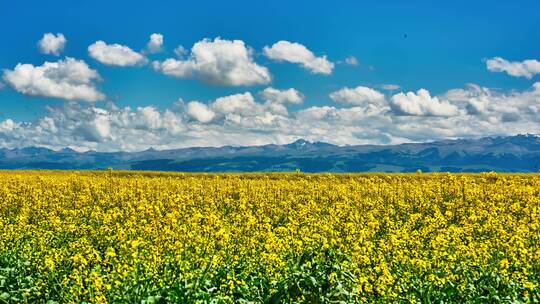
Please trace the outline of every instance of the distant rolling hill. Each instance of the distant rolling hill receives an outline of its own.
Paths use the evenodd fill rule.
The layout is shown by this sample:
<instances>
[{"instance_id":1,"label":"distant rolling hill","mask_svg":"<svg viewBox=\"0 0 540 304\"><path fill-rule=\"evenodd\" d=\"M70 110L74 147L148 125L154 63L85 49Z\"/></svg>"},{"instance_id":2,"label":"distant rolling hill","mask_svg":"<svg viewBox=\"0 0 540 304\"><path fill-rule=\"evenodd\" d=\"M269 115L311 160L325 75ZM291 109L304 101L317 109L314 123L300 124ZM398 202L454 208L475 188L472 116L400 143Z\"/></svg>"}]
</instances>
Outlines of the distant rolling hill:
<instances>
[{"instance_id":1,"label":"distant rolling hill","mask_svg":"<svg viewBox=\"0 0 540 304\"><path fill-rule=\"evenodd\" d=\"M489 137L477 139L446 140L427 143L415 143L396 145L370 145L338 146L321 142L311 142L300 140L284 145L271 145L239 147L199 147L159 151L151 149L139 152L79 152L69 149L56 151L41 147L29 147L17 149L0 149L0 169L103 169L109 167L117 169L177 171L196 172L241 172L264 171L292 171L299 169L304 172L413 172L419 170L426 172L436 171L451 172L471 172L488 171L511 172L538 172L540 168L540 135L517 135L504 137Z\"/></svg>"}]
</instances>

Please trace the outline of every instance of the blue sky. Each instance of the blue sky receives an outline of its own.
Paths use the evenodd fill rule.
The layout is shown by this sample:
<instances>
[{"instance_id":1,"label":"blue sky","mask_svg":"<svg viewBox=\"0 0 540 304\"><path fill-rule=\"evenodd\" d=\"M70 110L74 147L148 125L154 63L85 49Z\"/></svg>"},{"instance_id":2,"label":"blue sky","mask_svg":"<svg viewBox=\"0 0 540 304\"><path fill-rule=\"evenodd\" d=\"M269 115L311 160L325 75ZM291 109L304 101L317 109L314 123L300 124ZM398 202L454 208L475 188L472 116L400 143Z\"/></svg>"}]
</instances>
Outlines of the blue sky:
<instances>
[{"instance_id":1,"label":"blue sky","mask_svg":"<svg viewBox=\"0 0 540 304\"><path fill-rule=\"evenodd\" d=\"M0 94L0 120L5 122L0 131L0 145L8 147L38 145L53 147L70 146L83 149L136 150L152 146L163 148L198 145L282 143L299 137L345 144L368 143L392 143L472 136L538 132L538 123L530 109L538 104L535 85L540 78L535 65L540 56L540 4L536 1L503 2L485 1L222 1L186 2L172 1L0 1L0 26L5 29L0 54L0 69L4 69ZM233 84L218 80L219 74L209 76L196 69L177 77L168 75L153 65L169 58L188 62L193 56L190 48L207 37L212 45L218 36L223 41L241 40L250 52L250 60L259 67L266 68L272 81L255 81ZM99 75L99 80L92 80L90 86L104 96L98 100L83 100L46 93L41 87L29 93L29 87L38 85L19 78L6 78L6 71L14 71L19 63L39 67L46 61L57 62L67 57L82 61ZM320 73L299 63L265 54L264 47L272 47L278 40L302 45L317 58L322 58L334 65L330 73ZM152 107L162 121L166 111L176 111L180 130L172 134L162 123L159 130L138 132L145 127L116 123L114 117L128 107L129 115L137 117L136 109ZM144 63L125 66L105 64L91 55L88 48L98 40L127 47L146 58ZM302 97L302 102L281 102L287 113L260 108L259 104L270 103L260 92L270 87L280 90L294 88ZM221 97L247 93L251 94L256 104L247 103L241 112L220 112L213 103ZM37 45L46 33L62 33L66 40L58 56L44 52ZM210 121L185 109L191 101L200 102L215 115ZM99 116L68 117L69 109L76 107L89 112L106 111L107 122ZM159 52L150 52L146 46L152 33L162 34L163 44ZM59 119L65 122L67 118L80 122L88 119L87 125L63 125L70 133L61 133ZM56 126L47 132L39 124L48 116ZM484 99L481 111L467 111L475 101ZM310 121L322 120L320 127L306 126L301 117ZM182 57L175 56L174 49L181 44L187 51ZM503 61L489 70L487 61L500 57ZM359 62L355 65L344 63L351 55ZM128 138L135 135L148 138L140 142ZM347 88L353 90L342 94L331 94ZM393 90L384 90L383 85L396 85ZM419 88L428 91L429 97L418 93ZM500 109L505 104L521 110ZM316 111L320 114L307 118L305 114ZM462 124L468 127L456 130L454 124ZM371 121L359 126L354 121ZM393 96L403 92L403 98Z\"/></svg>"}]
</instances>

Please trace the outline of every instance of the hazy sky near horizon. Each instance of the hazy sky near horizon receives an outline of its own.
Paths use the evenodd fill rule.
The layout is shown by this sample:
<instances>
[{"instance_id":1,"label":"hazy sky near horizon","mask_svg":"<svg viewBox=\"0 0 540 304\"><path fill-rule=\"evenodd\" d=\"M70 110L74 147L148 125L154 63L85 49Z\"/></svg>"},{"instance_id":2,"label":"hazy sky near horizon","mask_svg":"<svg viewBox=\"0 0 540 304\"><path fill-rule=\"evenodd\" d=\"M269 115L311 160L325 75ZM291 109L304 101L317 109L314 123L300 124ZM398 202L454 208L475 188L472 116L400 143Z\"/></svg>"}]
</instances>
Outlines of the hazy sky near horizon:
<instances>
[{"instance_id":1,"label":"hazy sky near horizon","mask_svg":"<svg viewBox=\"0 0 540 304\"><path fill-rule=\"evenodd\" d=\"M43 146L53 148L69 147L104 151L158 149L194 146L247 145L290 142L298 138L342 144L384 144L453 138L540 132L540 3L536 1L201 1L14 1L0 0L0 25L3 29L0 51L0 147Z\"/></svg>"}]
</instances>

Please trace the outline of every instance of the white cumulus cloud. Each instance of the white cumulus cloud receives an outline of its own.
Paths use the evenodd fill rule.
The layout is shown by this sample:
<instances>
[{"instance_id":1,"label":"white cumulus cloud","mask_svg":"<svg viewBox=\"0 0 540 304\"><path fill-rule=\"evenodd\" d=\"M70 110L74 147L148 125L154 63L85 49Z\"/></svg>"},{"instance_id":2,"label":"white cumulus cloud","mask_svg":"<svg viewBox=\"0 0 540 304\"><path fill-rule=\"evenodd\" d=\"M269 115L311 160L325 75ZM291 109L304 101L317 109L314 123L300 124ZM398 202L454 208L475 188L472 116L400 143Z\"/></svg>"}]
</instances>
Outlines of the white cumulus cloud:
<instances>
[{"instance_id":1,"label":"white cumulus cloud","mask_svg":"<svg viewBox=\"0 0 540 304\"><path fill-rule=\"evenodd\" d=\"M276 89L262 91L260 95L266 102L257 101L255 97L249 92L241 93L220 97L206 104L196 101L189 102L187 105L187 112L188 116L202 123L222 123L244 127L252 126L271 125L286 118L289 114L286 105L300 102L302 97L299 92L294 89L285 90L281 91Z\"/></svg>"},{"instance_id":2,"label":"white cumulus cloud","mask_svg":"<svg viewBox=\"0 0 540 304\"><path fill-rule=\"evenodd\" d=\"M446 101L442 101L436 97L432 97L428 91L424 89L420 89L416 93L412 92L403 93L401 92L391 97L391 106L395 113L399 115L428 116L455 116L459 114L458 108L454 105Z\"/></svg>"},{"instance_id":3,"label":"white cumulus cloud","mask_svg":"<svg viewBox=\"0 0 540 304\"><path fill-rule=\"evenodd\" d=\"M254 114L258 110L258 106L255 102L255 100L252 94L247 92L217 98L211 105L212 109L216 112L224 116L229 114L248 115Z\"/></svg>"},{"instance_id":4,"label":"white cumulus cloud","mask_svg":"<svg viewBox=\"0 0 540 304\"><path fill-rule=\"evenodd\" d=\"M478 118L489 119L500 122L516 119L528 121L540 121L537 116L540 112L540 82L535 82L530 90L503 92L484 87L474 84L468 84L464 89L451 89L441 96L460 108L469 115L473 115Z\"/></svg>"},{"instance_id":5,"label":"white cumulus cloud","mask_svg":"<svg viewBox=\"0 0 540 304\"><path fill-rule=\"evenodd\" d=\"M204 82L214 84L230 86L247 86L261 84L266 84L271 82L271 76L267 68L259 65L253 61L252 51L242 40L228 40L217 38L213 40L205 39L194 44L191 50L191 55L185 60L170 58L162 62L156 61L153 64L154 69L163 73L163 74L180 78L187 78L198 79Z\"/></svg>"},{"instance_id":6,"label":"white cumulus cloud","mask_svg":"<svg viewBox=\"0 0 540 304\"><path fill-rule=\"evenodd\" d=\"M284 61L299 64L313 73L327 75L331 74L335 64L329 61L326 56L322 56L318 57L313 54L313 52L308 49L303 45L299 43L291 42L282 40L274 44L270 47L266 46L263 49L264 55L271 59L278 61Z\"/></svg>"},{"instance_id":7,"label":"white cumulus cloud","mask_svg":"<svg viewBox=\"0 0 540 304\"><path fill-rule=\"evenodd\" d=\"M536 75L536 74L540 74L540 61L532 59L521 61L523 62L515 61L509 61L500 57L494 57L486 61L487 69L493 72L505 72L509 75L516 77L524 77L529 79Z\"/></svg>"},{"instance_id":8,"label":"white cumulus cloud","mask_svg":"<svg viewBox=\"0 0 540 304\"><path fill-rule=\"evenodd\" d=\"M134 51L129 47L118 44L107 44L103 41L100 40L90 45L88 49L89 56L102 63L107 65L124 66L131 66L143 64L147 62L147 60L144 56L139 53Z\"/></svg>"},{"instance_id":9,"label":"white cumulus cloud","mask_svg":"<svg viewBox=\"0 0 540 304\"><path fill-rule=\"evenodd\" d=\"M260 92L260 94L266 101L281 104L289 103L292 104L300 104L304 101L304 96L297 89L291 88L285 90L281 90L269 87Z\"/></svg>"},{"instance_id":10,"label":"white cumulus cloud","mask_svg":"<svg viewBox=\"0 0 540 304\"><path fill-rule=\"evenodd\" d=\"M150 35L150 39L148 43L147 44L147 51L150 53L158 53L162 51L163 44L164 42L164 38L162 34L156 33L154 33Z\"/></svg>"},{"instance_id":11,"label":"white cumulus cloud","mask_svg":"<svg viewBox=\"0 0 540 304\"><path fill-rule=\"evenodd\" d=\"M4 81L15 90L25 95L36 96L60 98L68 100L99 101L104 99L105 95L96 88L95 82L100 79L98 72L92 69L83 61L67 57L66 59L55 62L46 62L39 66L35 66L31 64L17 64L13 70L4 70L3 77Z\"/></svg>"},{"instance_id":12,"label":"white cumulus cloud","mask_svg":"<svg viewBox=\"0 0 540 304\"><path fill-rule=\"evenodd\" d=\"M378 105L382 105L385 101L385 96L378 91L368 87L363 86L359 86L355 88L350 88L346 87L334 92L330 93L329 97L336 102L359 106Z\"/></svg>"},{"instance_id":13,"label":"white cumulus cloud","mask_svg":"<svg viewBox=\"0 0 540 304\"><path fill-rule=\"evenodd\" d=\"M63 50L67 41L65 37L61 32L55 35L52 33L45 33L41 40L38 41L38 47L41 52L45 54L52 54L58 57Z\"/></svg>"},{"instance_id":14,"label":"white cumulus cloud","mask_svg":"<svg viewBox=\"0 0 540 304\"><path fill-rule=\"evenodd\" d=\"M206 104L196 101L192 101L187 104L187 114L191 117L195 119L200 122L205 123L209 122L215 117L215 113L211 110L210 110Z\"/></svg>"}]
</instances>

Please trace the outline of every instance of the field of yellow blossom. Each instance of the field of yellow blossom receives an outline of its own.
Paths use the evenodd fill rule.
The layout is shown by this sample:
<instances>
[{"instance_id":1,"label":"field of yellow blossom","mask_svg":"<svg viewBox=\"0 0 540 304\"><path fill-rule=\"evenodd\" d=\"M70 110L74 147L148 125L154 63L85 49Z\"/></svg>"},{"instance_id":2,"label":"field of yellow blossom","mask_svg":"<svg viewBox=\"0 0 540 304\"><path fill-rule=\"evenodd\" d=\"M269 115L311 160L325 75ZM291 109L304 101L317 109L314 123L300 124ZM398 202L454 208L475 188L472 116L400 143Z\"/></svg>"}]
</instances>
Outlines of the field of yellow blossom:
<instances>
[{"instance_id":1,"label":"field of yellow blossom","mask_svg":"<svg viewBox=\"0 0 540 304\"><path fill-rule=\"evenodd\" d=\"M410 303L453 302L457 303L540 302L540 174L478 174L310 174L298 173L248 174L184 174L180 173L95 171L0 171L0 303L327 303L406 302Z\"/></svg>"}]
</instances>

